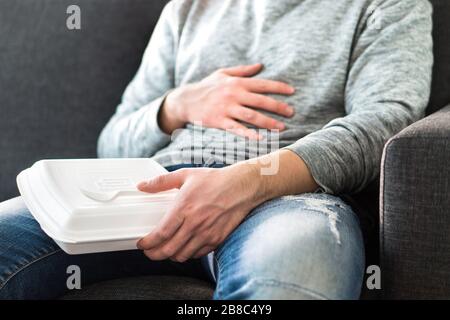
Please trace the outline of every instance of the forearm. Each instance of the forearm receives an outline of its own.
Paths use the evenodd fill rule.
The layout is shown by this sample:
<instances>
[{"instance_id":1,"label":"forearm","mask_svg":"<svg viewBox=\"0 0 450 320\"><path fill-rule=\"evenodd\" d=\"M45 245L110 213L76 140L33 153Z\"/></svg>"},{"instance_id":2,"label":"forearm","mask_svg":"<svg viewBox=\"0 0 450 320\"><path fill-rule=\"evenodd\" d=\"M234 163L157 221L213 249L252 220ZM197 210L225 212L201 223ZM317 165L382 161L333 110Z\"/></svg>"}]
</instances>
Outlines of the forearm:
<instances>
[{"instance_id":1,"label":"forearm","mask_svg":"<svg viewBox=\"0 0 450 320\"><path fill-rule=\"evenodd\" d=\"M240 170L243 174L243 183L249 184L249 190L253 189L255 194L254 199L256 199L255 203L261 203L268 200L282 196L306 193L316 191L319 187L313 178L308 168L302 158L290 150L282 149L264 156L239 163L234 165L236 170ZM264 173L267 168L268 164L272 165L277 164L273 174Z\"/></svg>"}]
</instances>

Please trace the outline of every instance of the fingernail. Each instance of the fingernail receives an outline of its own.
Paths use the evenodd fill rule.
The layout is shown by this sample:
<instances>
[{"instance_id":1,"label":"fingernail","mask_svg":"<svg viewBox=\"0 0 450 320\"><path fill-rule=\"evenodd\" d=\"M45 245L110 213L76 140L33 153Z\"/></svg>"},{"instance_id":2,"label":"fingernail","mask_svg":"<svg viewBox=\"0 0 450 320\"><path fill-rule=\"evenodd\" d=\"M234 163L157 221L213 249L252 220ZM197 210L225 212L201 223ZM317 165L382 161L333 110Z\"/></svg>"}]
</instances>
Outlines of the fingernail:
<instances>
[{"instance_id":1,"label":"fingernail","mask_svg":"<svg viewBox=\"0 0 450 320\"><path fill-rule=\"evenodd\" d=\"M139 239L139 240L136 245L136 246L138 249L143 250L142 243L142 239Z\"/></svg>"},{"instance_id":2,"label":"fingernail","mask_svg":"<svg viewBox=\"0 0 450 320\"><path fill-rule=\"evenodd\" d=\"M283 127L285 127L283 123L277 123L276 126L276 128L281 130L285 128Z\"/></svg>"},{"instance_id":3,"label":"fingernail","mask_svg":"<svg viewBox=\"0 0 450 320\"><path fill-rule=\"evenodd\" d=\"M137 186L138 189L141 189L147 186L147 182L140 182Z\"/></svg>"},{"instance_id":4,"label":"fingernail","mask_svg":"<svg viewBox=\"0 0 450 320\"><path fill-rule=\"evenodd\" d=\"M290 93L292 94L296 92L294 91L296 91L294 87L290 87Z\"/></svg>"},{"instance_id":5,"label":"fingernail","mask_svg":"<svg viewBox=\"0 0 450 320\"><path fill-rule=\"evenodd\" d=\"M287 111L289 116L290 116L294 115L295 111L295 109L291 107L288 107Z\"/></svg>"}]
</instances>

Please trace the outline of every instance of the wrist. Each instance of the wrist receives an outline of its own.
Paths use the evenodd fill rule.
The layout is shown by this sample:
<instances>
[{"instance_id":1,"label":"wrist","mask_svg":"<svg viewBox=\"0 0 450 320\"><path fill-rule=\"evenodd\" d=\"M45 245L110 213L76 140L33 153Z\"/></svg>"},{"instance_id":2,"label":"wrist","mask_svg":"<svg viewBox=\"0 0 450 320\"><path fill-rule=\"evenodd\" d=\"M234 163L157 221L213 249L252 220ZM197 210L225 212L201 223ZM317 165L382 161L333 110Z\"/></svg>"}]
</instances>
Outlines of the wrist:
<instances>
[{"instance_id":1,"label":"wrist","mask_svg":"<svg viewBox=\"0 0 450 320\"><path fill-rule=\"evenodd\" d=\"M184 127L186 121L184 121L182 114L181 115L179 104L176 98L177 93L177 89L175 89L168 93L163 102L160 109L158 116L158 122L162 131L163 131L167 134L171 134L175 130Z\"/></svg>"},{"instance_id":2,"label":"wrist","mask_svg":"<svg viewBox=\"0 0 450 320\"><path fill-rule=\"evenodd\" d=\"M255 205L259 205L267 200L271 199L269 187L270 187L269 182L264 175L261 174L260 167L254 163L250 161L244 161L235 164L227 168L236 172L235 177L240 180L244 191L247 195L248 200Z\"/></svg>"},{"instance_id":3,"label":"wrist","mask_svg":"<svg viewBox=\"0 0 450 320\"><path fill-rule=\"evenodd\" d=\"M179 87L180 88L176 88L169 92L169 93L166 97L165 102L168 113L172 116L173 121L180 123L184 125L187 121L183 106L182 107L183 98L182 94L183 88Z\"/></svg>"}]
</instances>

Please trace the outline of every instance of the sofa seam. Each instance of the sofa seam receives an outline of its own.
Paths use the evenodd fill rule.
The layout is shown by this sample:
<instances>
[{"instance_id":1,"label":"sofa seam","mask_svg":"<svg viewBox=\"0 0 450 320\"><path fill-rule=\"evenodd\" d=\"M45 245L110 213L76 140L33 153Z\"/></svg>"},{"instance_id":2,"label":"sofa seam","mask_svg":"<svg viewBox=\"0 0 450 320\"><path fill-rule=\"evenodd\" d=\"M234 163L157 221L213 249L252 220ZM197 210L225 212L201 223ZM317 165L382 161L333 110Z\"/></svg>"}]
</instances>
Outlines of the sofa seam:
<instances>
[{"instance_id":1,"label":"sofa seam","mask_svg":"<svg viewBox=\"0 0 450 320\"><path fill-rule=\"evenodd\" d=\"M448 138L447 137L437 136L428 136L419 135L415 136L403 136L393 137L388 144L392 143L390 142L395 142L405 140L415 140L419 139L436 140L448 140Z\"/></svg>"},{"instance_id":2,"label":"sofa seam","mask_svg":"<svg viewBox=\"0 0 450 320\"><path fill-rule=\"evenodd\" d=\"M382 189L381 191L382 201L380 201L381 208L380 209L380 217L382 221L380 228L381 233L380 238L381 243L380 246L380 264L384 264L384 259L383 257L385 253L385 216L384 211L385 213L386 189L386 165L388 154L388 150L392 145L394 138L388 141L384 149L383 159L382 164L382 176L381 174L382 181L381 185Z\"/></svg>"}]
</instances>

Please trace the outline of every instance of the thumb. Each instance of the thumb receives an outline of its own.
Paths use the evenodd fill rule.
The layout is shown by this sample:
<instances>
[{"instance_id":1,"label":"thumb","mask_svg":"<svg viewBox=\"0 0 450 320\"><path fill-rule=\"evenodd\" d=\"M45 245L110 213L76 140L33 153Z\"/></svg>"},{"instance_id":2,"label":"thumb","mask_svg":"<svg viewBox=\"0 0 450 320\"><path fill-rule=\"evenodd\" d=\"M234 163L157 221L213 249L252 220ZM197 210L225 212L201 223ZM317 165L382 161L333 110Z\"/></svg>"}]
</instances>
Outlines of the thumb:
<instances>
[{"instance_id":1,"label":"thumb","mask_svg":"<svg viewBox=\"0 0 450 320\"><path fill-rule=\"evenodd\" d=\"M258 64L237 66L223 69L223 73L224 73L230 76L239 77L250 77L255 75L260 72L263 67L264 66L260 63L256 63Z\"/></svg>"},{"instance_id":2,"label":"thumb","mask_svg":"<svg viewBox=\"0 0 450 320\"><path fill-rule=\"evenodd\" d=\"M147 181L142 182L137 185L138 190L149 193L155 193L170 190L175 188L179 188L183 185L184 181L184 175L177 171L169 173L160 175Z\"/></svg>"}]
</instances>

